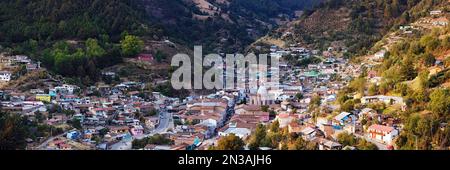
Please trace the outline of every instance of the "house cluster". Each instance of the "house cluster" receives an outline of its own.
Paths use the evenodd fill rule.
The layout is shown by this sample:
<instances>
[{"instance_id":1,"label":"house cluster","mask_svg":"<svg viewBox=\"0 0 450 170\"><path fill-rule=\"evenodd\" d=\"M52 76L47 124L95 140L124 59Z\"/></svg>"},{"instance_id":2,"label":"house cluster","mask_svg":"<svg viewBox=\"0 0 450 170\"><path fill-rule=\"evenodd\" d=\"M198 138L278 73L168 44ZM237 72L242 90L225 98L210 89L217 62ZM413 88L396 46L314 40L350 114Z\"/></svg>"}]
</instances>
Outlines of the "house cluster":
<instances>
[{"instance_id":1,"label":"house cluster","mask_svg":"<svg viewBox=\"0 0 450 170\"><path fill-rule=\"evenodd\" d=\"M281 58L282 56L289 55L297 56L298 60L309 58L310 58L312 53L311 52L310 50L304 47L301 47L297 44L292 44L287 48L281 48L275 45L271 46L270 49L270 56L273 57Z\"/></svg>"},{"instance_id":2,"label":"house cluster","mask_svg":"<svg viewBox=\"0 0 450 170\"><path fill-rule=\"evenodd\" d=\"M437 26L447 26L449 22L449 19L447 15L446 17L446 12L445 12L441 10L433 10L429 12L431 14L429 15L433 17L433 20L431 21L432 25Z\"/></svg>"},{"instance_id":3,"label":"house cluster","mask_svg":"<svg viewBox=\"0 0 450 170\"><path fill-rule=\"evenodd\" d=\"M414 30L418 29L417 28L411 25L404 25L399 27L400 31L402 31L403 34L412 34Z\"/></svg>"},{"instance_id":4,"label":"house cluster","mask_svg":"<svg viewBox=\"0 0 450 170\"><path fill-rule=\"evenodd\" d=\"M316 142L321 150L332 150L345 148L336 139L337 134L344 132L361 135L389 145L398 133L398 120L382 114L369 108L336 114L330 112L340 107L336 105L337 92L345 86L355 77L361 74L361 65L349 64L347 59L336 55L346 50L332 47L323 52L292 45L287 48L270 47L270 57L280 57L280 68L268 67L268 77L276 71L280 73L280 83L270 82L270 79L260 79L251 85L247 81L245 87L216 91L206 95L192 95L184 99L167 97L158 92L144 93L145 83L129 81L113 85L99 83L94 86L81 88L75 85L56 82L48 83L46 87L40 87L23 92L16 89L1 92L2 108L32 117L40 113L48 115L43 123L54 126L63 126L69 124L76 129L64 129L63 134L43 143L40 149L131 149L132 141L159 134L172 141L170 145L161 145L149 144L141 149L154 150L205 149L216 144L218 139L233 134L243 139L247 139L259 124L269 124L277 120L281 128L287 128L290 133L296 133L306 140ZM405 105L402 98L390 96L365 96L360 100L363 105L380 102L390 105ZM287 54L301 59L316 57L320 61L302 66L291 66L282 60ZM320 115L314 115L307 109L315 97L320 97ZM142 62L151 62L152 56L141 54L136 59ZM110 71L101 73L105 76L114 77L116 73Z\"/></svg>"},{"instance_id":5,"label":"house cluster","mask_svg":"<svg viewBox=\"0 0 450 170\"><path fill-rule=\"evenodd\" d=\"M15 76L13 71L22 66L24 66L24 67L28 72L36 70L40 68L40 62L35 62L31 60L28 56L22 55L9 55L5 53L0 53L0 82L8 82Z\"/></svg>"},{"instance_id":6,"label":"house cluster","mask_svg":"<svg viewBox=\"0 0 450 170\"><path fill-rule=\"evenodd\" d=\"M423 24L424 24L435 27L443 27L448 26L449 22L449 17L448 13L445 12L441 10L433 10L429 12L429 15L430 17L423 18L418 21L418 23Z\"/></svg>"},{"instance_id":7,"label":"house cluster","mask_svg":"<svg viewBox=\"0 0 450 170\"><path fill-rule=\"evenodd\" d=\"M307 110L313 96L319 96L321 100L321 110L333 110L338 107L333 104L336 99L336 93L354 77L361 74L360 69L361 65L356 65L348 64L347 60L330 55L321 62L316 64L310 64L305 67L298 67L286 65L280 68L280 84L272 84L269 82L258 82L256 87L248 87L248 89L240 89L243 94L238 96L244 96L246 102L236 102L233 113L228 122L222 127L218 129L218 137L225 136L232 134L245 139L255 130L258 124L267 124L277 120L281 128L288 128L290 133L296 133L302 136L305 140L316 142L321 150L329 150L342 149L345 147L337 142L336 138L338 133L347 132L352 134L359 133L365 133L362 126L361 121L365 119L377 121L380 126L394 126L385 122L393 120L372 110L366 115L357 110L351 112L343 112L334 116L330 113L324 113L319 116L315 122L312 115ZM292 53L291 48L282 50L272 45L271 50L274 54L270 54L273 56L284 56ZM401 99L393 98L384 98L380 96L380 101L384 101L390 99L388 103L403 103ZM330 48L328 52L333 55L334 49ZM335 79L336 76L341 76L340 80ZM375 102L375 100L367 100L367 102ZM313 55L309 50L303 50ZM296 96L301 93L301 97ZM382 139L389 139L385 137Z\"/></svg>"},{"instance_id":8,"label":"house cluster","mask_svg":"<svg viewBox=\"0 0 450 170\"><path fill-rule=\"evenodd\" d=\"M186 101L185 108L174 115L180 123L178 123L182 125L178 127L184 131L187 129L197 129L196 132L200 133L206 139L210 138L214 136L217 128L222 127L226 121L227 117L230 113L230 110L234 103L234 95L230 98L225 98L221 95L210 95L210 96L198 98L191 98Z\"/></svg>"},{"instance_id":9,"label":"house cluster","mask_svg":"<svg viewBox=\"0 0 450 170\"><path fill-rule=\"evenodd\" d=\"M142 83L134 82L123 82L115 86L105 85L101 85L93 86L83 89L75 85L58 83L48 83L49 86L45 88L31 89L21 93L18 89L14 89L1 91L1 100L2 110L6 110L33 118L39 113L46 115L45 124L62 127L68 124L74 125L74 122L80 122L81 129L73 132L66 132L65 138L69 139L71 143L78 142L83 145L104 144L110 146L117 142L122 141L126 136L137 137L141 136L157 127L159 123L158 111L170 105L173 100L157 92L153 92L151 96L145 97L139 94L144 87ZM74 147L68 147L67 142L60 142L58 144L50 146L54 149L69 149ZM99 131L106 131L100 135Z\"/></svg>"},{"instance_id":10,"label":"house cluster","mask_svg":"<svg viewBox=\"0 0 450 170\"><path fill-rule=\"evenodd\" d=\"M234 134L244 139L248 137L256 128L257 124L264 124L269 122L270 118L270 113L262 111L261 106L257 105L250 105L242 104L235 107L234 115L233 115L228 123L219 130L218 135L221 136L226 136L230 134Z\"/></svg>"},{"instance_id":11,"label":"house cluster","mask_svg":"<svg viewBox=\"0 0 450 170\"><path fill-rule=\"evenodd\" d=\"M368 108L360 110L355 109L350 112L342 112L336 115L326 110L334 110L338 108L334 103L337 91L346 85L352 78L361 74L361 67L365 66L364 64L358 65L349 64L347 60L333 56L335 52L333 48L329 48L330 56L324 57L323 61L317 64L310 64L305 67L286 66L286 68L280 67L281 83L274 89L274 85L266 82L258 82L258 86L244 90L247 104L237 104L234 109L234 113L229 122L219 130L219 136L225 136L232 133L244 139L248 137L254 130L258 124L266 124L277 120L281 128L287 127L290 133L296 133L302 136L306 140L317 143L320 150L333 150L342 149L349 146L343 146L337 142L337 135L344 132L366 138L387 145L391 145L393 140L398 134L400 126L398 119L389 116L383 115L372 109ZM404 107L405 103L401 97L389 96L383 96L365 96L360 100L363 105L380 102L388 105L399 105ZM317 118L313 119L313 115L308 112L308 107L311 101L312 97L316 95L320 97L322 103L320 107L321 113ZM272 46L271 51L283 56L293 52L288 49L275 51L276 47ZM380 58L384 57L384 50L378 56ZM371 78L377 78L376 73L372 73ZM313 55L309 50L304 50ZM300 98L296 95L301 94ZM335 79L339 76L339 80Z\"/></svg>"},{"instance_id":12,"label":"house cluster","mask_svg":"<svg viewBox=\"0 0 450 170\"><path fill-rule=\"evenodd\" d=\"M267 124L275 121L279 121L281 127L288 127L294 132L304 133L313 137L313 132L320 134L319 130L313 126L306 128L306 123L311 120L311 115L307 112L307 108L313 96L318 95L324 103L336 101L336 92L347 83L344 81L338 81L332 77L338 75L342 75L344 79L349 81L352 75L360 74L357 70L358 66L350 66L346 64L348 60L333 56L329 56L322 62L315 64L311 64L304 68L288 66L279 69L280 75L284 75L279 84L266 81L259 80L256 86L245 86L245 88L236 87L236 89L219 91L208 95L196 96L191 96L170 107L169 112L173 112L173 117L175 126L172 132L166 135L175 141L179 138L182 139L188 136L194 136L204 141L215 141L221 137L233 134L244 139L248 137L256 128L258 124ZM306 49L291 47L288 49L283 49L273 46L270 51L277 54L271 54L272 57L282 56L294 53L292 49L298 50L295 53L312 55L311 51ZM324 148L334 148L338 145L321 137L321 142ZM186 146L190 146L194 143L184 143L175 142ZM268 74L270 75L274 68L268 68ZM206 143L199 145L199 149L206 145L212 143ZM184 148L176 145L169 148ZM302 94L302 98L297 98L298 94ZM330 53L334 49L330 49ZM310 129L314 129L312 133Z\"/></svg>"}]
</instances>

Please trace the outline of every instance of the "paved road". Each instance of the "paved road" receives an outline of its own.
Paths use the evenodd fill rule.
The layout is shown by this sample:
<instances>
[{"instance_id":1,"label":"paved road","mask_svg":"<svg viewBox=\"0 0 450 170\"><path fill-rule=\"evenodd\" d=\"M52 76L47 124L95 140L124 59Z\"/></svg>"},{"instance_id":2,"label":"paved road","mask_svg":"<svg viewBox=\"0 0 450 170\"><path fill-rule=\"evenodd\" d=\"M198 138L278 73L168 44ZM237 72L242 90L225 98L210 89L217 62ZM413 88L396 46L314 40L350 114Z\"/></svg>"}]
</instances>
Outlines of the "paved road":
<instances>
[{"instance_id":1,"label":"paved road","mask_svg":"<svg viewBox=\"0 0 450 170\"><path fill-rule=\"evenodd\" d=\"M173 118L172 113L166 112L167 111L162 111L160 115L160 120L159 124L157 128L154 129L152 133L160 133L165 132L170 128L172 127L173 129L173 125L170 124L173 124Z\"/></svg>"},{"instance_id":2,"label":"paved road","mask_svg":"<svg viewBox=\"0 0 450 170\"><path fill-rule=\"evenodd\" d=\"M140 136L134 138L137 139L142 139L149 136L154 136L152 135L157 134L167 132L168 129L174 129L173 114L168 112L165 110L161 110L160 113L160 120L158 126L151 132L147 134Z\"/></svg>"},{"instance_id":3,"label":"paved road","mask_svg":"<svg viewBox=\"0 0 450 170\"><path fill-rule=\"evenodd\" d=\"M119 142L112 145L111 146L111 150L131 150L132 148L132 141L129 141L123 140Z\"/></svg>"},{"instance_id":4,"label":"paved road","mask_svg":"<svg viewBox=\"0 0 450 170\"><path fill-rule=\"evenodd\" d=\"M68 132L63 132L65 133L55 136L53 136L49 138L38 146L35 148L39 150L45 149L45 148L48 144L48 143L52 141L56 138L62 137L66 135Z\"/></svg>"},{"instance_id":5,"label":"paved road","mask_svg":"<svg viewBox=\"0 0 450 170\"><path fill-rule=\"evenodd\" d=\"M372 139L367 136L363 135L360 135L355 133L354 135L357 137L362 138L363 138L368 141L374 144L378 147L379 150L388 150L387 147L387 145L380 142L376 141Z\"/></svg>"}]
</instances>

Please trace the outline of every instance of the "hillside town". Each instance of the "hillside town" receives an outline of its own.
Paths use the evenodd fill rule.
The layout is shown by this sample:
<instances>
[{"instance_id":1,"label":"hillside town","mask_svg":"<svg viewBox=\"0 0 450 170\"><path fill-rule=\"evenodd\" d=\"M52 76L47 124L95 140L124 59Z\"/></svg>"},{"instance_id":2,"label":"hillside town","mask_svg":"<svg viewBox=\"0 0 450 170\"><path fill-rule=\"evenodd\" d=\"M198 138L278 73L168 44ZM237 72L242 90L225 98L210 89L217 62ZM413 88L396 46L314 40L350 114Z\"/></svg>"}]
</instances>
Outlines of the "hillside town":
<instances>
[{"instance_id":1,"label":"hillside town","mask_svg":"<svg viewBox=\"0 0 450 170\"><path fill-rule=\"evenodd\" d=\"M296 57L300 60L312 57L320 57L320 62L301 67L291 65L282 61L280 68L281 81L276 90L272 90L273 86L261 81L259 87L230 90L223 90L207 95L192 95L186 98L171 98L154 91L150 96L143 97L140 92L146 87L142 82L123 82L113 85L104 84L83 89L75 85L66 84L47 76L42 86L24 91L20 89L1 89L2 110L28 116L32 120L54 127L54 132L47 138L28 139L29 144L28 149L64 150L79 149L94 149L115 150L138 149L152 150L207 149L210 145L215 145L220 138L232 134L244 139L248 138L259 124L269 124L278 120L280 128L288 128L290 133L299 134L307 140L317 142L320 149L341 149L345 147L335 140L337 134L344 132L357 135L375 143L382 149L392 149L391 143L402 127L394 117L386 117L369 108L337 113L331 111L340 107L336 102L338 91L361 73L361 68L365 64L357 65L350 64L346 58L334 56L342 51L333 50L332 47L320 54L316 51L293 45L285 49L275 46L270 47L271 57L282 57L288 55ZM20 73L9 71L25 66L25 72L39 72L41 68L38 62L31 61L27 56L10 56L2 54L2 68L1 77L2 83L7 83L13 79L19 79ZM361 104L367 104L380 102L390 105L405 106L401 97L381 96L362 96ZM133 141L153 136L161 136L170 140L159 144L147 144L141 148L132 147ZM323 112L318 115L313 115L309 108L312 99L320 97L320 108ZM149 62L153 58L148 55L138 55L136 61ZM367 127L360 122L365 119L374 119L378 123ZM105 72L104 76L114 76L115 72Z\"/></svg>"},{"instance_id":2,"label":"hillside town","mask_svg":"<svg viewBox=\"0 0 450 170\"><path fill-rule=\"evenodd\" d=\"M25 116L31 121L49 128L50 134L37 136L27 139L27 149L34 150L168 150L208 150L217 145L220 139L233 135L247 142L261 125L266 126L277 125L279 129L285 129L289 134L293 134L314 145L311 149L324 150L353 150L357 148L339 142L338 135L347 134L370 143L380 150L392 150L397 149L394 141L404 127L404 123L394 114L385 114L386 110L399 111L406 111L408 108L403 96L394 94L374 95L363 89L359 92L343 93L343 89L351 86L354 80L362 77L365 81L378 85L382 82L383 77L373 69L381 64L392 43L386 43L376 53L366 56L365 60L357 64L349 61L346 48L332 46L325 50L311 49L300 44L292 44L287 47L272 46L257 46L259 50L270 51L269 57L280 58L280 68L269 68L269 74L276 69L280 75L280 83L258 82L258 86L214 91L208 95L192 93L186 98L169 97L158 91L143 93L147 88L145 82L117 80L117 83L97 83L93 86L81 87L64 81L48 73L39 61L33 61L29 56L0 53L0 87L1 110ZM448 25L448 18L441 17L442 11L437 10L429 12L430 18L424 18L411 25L400 26L396 35L392 35L388 41L394 41L410 34L423 27L443 27ZM154 62L155 58L152 54L139 54L131 61L146 64ZM117 73L113 71L103 71L102 76L114 79ZM438 69L445 70L443 63L438 58L432 66ZM358 100L358 104L340 103L341 98ZM10 83L31 81L28 85L18 88ZM283 149L281 145L277 147L257 147L262 150L274 150ZM293 64L293 61L315 61L304 64ZM440 124L442 130L447 124ZM250 149L246 142L245 149Z\"/></svg>"}]
</instances>

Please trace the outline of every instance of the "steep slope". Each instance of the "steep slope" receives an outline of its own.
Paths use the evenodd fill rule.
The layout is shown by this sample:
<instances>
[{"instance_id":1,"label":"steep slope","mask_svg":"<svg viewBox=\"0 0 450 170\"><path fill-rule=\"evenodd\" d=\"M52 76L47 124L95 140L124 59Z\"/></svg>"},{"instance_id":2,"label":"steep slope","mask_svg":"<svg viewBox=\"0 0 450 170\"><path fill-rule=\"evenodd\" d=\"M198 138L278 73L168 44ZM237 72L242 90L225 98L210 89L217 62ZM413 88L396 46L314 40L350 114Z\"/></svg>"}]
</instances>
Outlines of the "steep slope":
<instances>
[{"instance_id":1,"label":"steep slope","mask_svg":"<svg viewBox=\"0 0 450 170\"><path fill-rule=\"evenodd\" d=\"M166 36L188 46L196 44L202 45L208 50L238 50L252 42L259 37L266 34L273 26L288 21L293 18L296 11L311 7L321 1L321 0L234 0L113 0L109 1L97 0L68 0L64 1L52 0L38 0L34 1L16 0L5 0L0 2L0 33L1 39L0 44L4 46L15 46L31 39L36 40L40 43L47 43L56 40L72 39L83 40L90 38L97 38L106 33L114 40L118 40L122 32L126 31L131 34L143 36L152 39L162 39Z\"/></svg>"},{"instance_id":2,"label":"steep slope","mask_svg":"<svg viewBox=\"0 0 450 170\"><path fill-rule=\"evenodd\" d=\"M293 18L296 10L301 10L311 7L322 0L303 0L299 1L291 0L279 0L275 1L269 0L174 0L144 0L145 8L149 17L151 22L160 25L168 36L175 38L179 42L190 45L203 45L207 51L234 51L239 50L251 43L259 37L266 34L270 29L278 24L283 23L281 20L288 21Z\"/></svg>"},{"instance_id":3,"label":"steep slope","mask_svg":"<svg viewBox=\"0 0 450 170\"><path fill-rule=\"evenodd\" d=\"M363 87L365 95L385 95L402 97L406 105L403 109L388 107L381 109L383 115L393 116L403 123L399 136L395 140L395 149L418 149L422 150L439 149L448 149L450 145L450 128L447 124L450 120L450 27L450 1L443 0L441 1L422 1L407 11L410 21L403 22L401 27L394 27L364 55L356 57L356 61L360 62L366 69L358 80L365 80ZM347 93L355 92L351 90Z\"/></svg>"},{"instance_id":4,"label":"steep slope","mask_svg":"<svg viewBox=\"0 0 450 170\"><path fill-rule=\"evenodd\" d=\"M403 13L414 7L420 1L386 0L371 1L367 0L352 0L348 1L336 0L330 0L316 7L314 10L308 11L299 19L294 21L271 32L255 44L266 44L271 41L282 41L281 45L287 45L295 43L299 43L313 48L324 49L333 46L339 48L346 48L351 52L365 51L363 50L369 47L378 40L395 24L399 24L404 20L411 19Z\"/></svg>"},{"instance_id":5,"label":"steep slope","mask_svg":"<svg viewBox=\"0 0 450 170\"><path fill-rule=\"evenodd\" d=\"M279 21L283 19L287 21L293 18L296 11L313 6L318 1L310 0L297 1L293 0L194 0L112 0L108 1L100 0L37 0L33 1L19 0L5 0L0 2L0 52L7 51L13 54L24 54L42 62L42 66L46 67L49 71L79 80L83 79L86 84L95 83L99 78L99 69L116 65L123 62L123 57L134 57L140 50L131 54L124 53L120 43L129 34L138 36L134 40L142 39L143 52L156 55L157 52L169 55L174 54L162 48L154 48L158 44L172 44L183 49L190 48L194 45L202 45L205 51L236 52L246 46L265 33ZM171 59L167 57L158 63L164 65Z\"/></svg>"}]
</instances>

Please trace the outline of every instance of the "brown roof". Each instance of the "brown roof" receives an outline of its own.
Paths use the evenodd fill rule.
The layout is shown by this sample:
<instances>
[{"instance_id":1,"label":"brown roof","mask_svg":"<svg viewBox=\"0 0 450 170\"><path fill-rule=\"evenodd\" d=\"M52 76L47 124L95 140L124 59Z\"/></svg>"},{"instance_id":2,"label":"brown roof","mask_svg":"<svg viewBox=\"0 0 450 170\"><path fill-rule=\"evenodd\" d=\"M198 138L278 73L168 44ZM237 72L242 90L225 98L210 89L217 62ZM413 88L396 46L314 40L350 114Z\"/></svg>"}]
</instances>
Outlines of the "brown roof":
<instances>
[{"instance_id":1,"label":"brown roof","mask_svg":"<svg viewBox=\"0 0 450 170\"><path fill-rule=\"evenodd\" d=\"M121 130L129 130L129 127L127 126L109 126L108 129L112 130L110 131Z\"/></svg>"},{"instance_id":2,"label":"brown roof","mask_svg":"<svg viewBox=\"0 0 450 170\"><path fill-rule=\"evenodd\" d=\"M392 127L382 125L374 124L372 125L368 128L369 132L371 130L383 132L387 132L388 133L394 130L394 128Z\"/></svg>"},{"instance_id":3,"label":"brown roof","mask_svg":"<svg viewBox=\"0 0 450 170\"><path fill-rule=\"evenodd\" d=\"M257 105L238 105L240 106L236 106L236 110L239 109L243 109L247 111L260 111L261 109L261 107Z\"/></svg>"}]
</instances>

